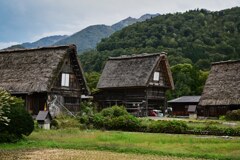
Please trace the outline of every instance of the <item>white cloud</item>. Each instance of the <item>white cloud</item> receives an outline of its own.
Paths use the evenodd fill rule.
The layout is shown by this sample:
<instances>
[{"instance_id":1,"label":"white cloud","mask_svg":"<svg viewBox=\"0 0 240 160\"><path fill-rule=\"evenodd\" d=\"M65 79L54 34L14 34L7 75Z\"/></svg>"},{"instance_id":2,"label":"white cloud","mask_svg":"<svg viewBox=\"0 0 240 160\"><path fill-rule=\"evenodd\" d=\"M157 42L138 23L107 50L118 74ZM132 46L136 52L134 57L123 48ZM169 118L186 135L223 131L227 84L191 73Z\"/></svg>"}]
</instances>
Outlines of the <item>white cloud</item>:
<instances>
[{"instance_id":1,"label":"white cloud","mask_svg":"<svg viewBox=\"0 0 240 160\"><path fill-rule=\"evenodd\" d=\"M90 25L101 24L105 24L110 25L130 16L136 18L137 18L144 14L149 13L153 14L158 13L163 14L168 13L183 12L190 9L203 8L215 11L236 6L240 6L240 1L238 0L180 0L123 0L119 1L113 0L43 0L21 0L21 4L18 0L10 0L6 1L0 1L0 17L1 15L0 24L0 41L32 41L42 37L51 35L51 33L55 34L71 34L80 30Z\"/></svg>"},{"instance_id":2,"label":"white cloud","mask_svg":"<svg viewBox=\"0 0 240 160\"><path fill-rule=\"evenodd\" d=\"M13 45L19 44L19 42L0 42L0 49L3 49L9 47Z\"/></svg>"}]
</instances>

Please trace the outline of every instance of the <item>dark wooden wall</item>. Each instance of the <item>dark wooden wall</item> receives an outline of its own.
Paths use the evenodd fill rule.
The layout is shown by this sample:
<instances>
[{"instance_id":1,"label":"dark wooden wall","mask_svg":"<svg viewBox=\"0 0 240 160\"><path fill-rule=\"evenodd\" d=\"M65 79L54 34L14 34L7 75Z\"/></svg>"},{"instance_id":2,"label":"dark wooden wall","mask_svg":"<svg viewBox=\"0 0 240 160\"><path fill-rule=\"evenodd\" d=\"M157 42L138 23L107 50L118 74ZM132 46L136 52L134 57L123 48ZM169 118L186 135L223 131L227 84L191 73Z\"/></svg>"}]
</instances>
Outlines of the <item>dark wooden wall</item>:
<instances>
[{"instance_id":1,"label":"dark wooden wall","mask_svg":"<svg viewBox=\"0 0 240 160\"><path fill-rule=\"evenodd\" d=\"M155 89L151 87L149 88L135 88L115 89L108 89L102 90L98 93L94 95L94 99L99 105L99 109L101 110L102 108L109 107L115 105L124 105L129 112L135 115L140 116L147 116L149 110L157 109L158 110L162 109L161 106L164 106L165 102L165 91L160 89L161 88Z\"/></svg>"}]
</instances>

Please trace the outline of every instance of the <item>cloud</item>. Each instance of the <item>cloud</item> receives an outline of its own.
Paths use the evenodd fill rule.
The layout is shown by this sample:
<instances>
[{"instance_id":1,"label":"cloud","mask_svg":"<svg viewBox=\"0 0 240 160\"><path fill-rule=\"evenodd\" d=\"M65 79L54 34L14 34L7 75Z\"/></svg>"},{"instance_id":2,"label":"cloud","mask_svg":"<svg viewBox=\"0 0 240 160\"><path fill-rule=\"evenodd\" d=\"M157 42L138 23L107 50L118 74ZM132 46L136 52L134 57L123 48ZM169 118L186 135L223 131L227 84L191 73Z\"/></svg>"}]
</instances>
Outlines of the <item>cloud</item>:
<instances>
[{"instance_id":1,"label":"cloud","mask_svg":"<svg viewBox=\"0 0 240 160\"><path fill-rule=\"evenodd\" d=\"M130 16L136 18L147 13L159 13L161 14L179 12L183 12L190 9L203 8L215 11L240 5L240 0L230 0L226 1L220 0L167 0L169 1L161 0L123 0L119 1L113 0L50 0L20 0L8 0L6 1L0 1L0 40L5 42L14 41L23 42L36 40L36 38L42 38L41 36L57 33L71 34L80 30L90 25L101 24L105 24L110 25Z\"/></svg>"},{"instance_id":2,"label":"cloud","mask_svg":"<svg viewBox=\"0 0 240 160\"><path fill-rule=\"evenodd\" d=\"M3 49L9 47L13 45L19 44L19 42L0 42L0 49Z\"/></svg>"}]
</instances>

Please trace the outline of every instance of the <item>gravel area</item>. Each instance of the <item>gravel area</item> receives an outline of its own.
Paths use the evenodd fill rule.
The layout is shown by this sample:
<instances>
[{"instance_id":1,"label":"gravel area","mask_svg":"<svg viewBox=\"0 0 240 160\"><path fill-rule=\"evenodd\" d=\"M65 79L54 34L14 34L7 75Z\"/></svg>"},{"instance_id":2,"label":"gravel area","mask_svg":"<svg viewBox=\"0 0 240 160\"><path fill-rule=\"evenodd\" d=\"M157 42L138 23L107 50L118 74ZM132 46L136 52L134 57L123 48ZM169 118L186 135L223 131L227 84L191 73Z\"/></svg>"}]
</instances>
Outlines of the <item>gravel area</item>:
<instances>
[{"instance_id":1,"label":"gravel area","mask_svg":"<svg viewBox=\"0 0 240 160\"><path fill-rule=\"evenodd\" d=\"M6 151L0 150L0 159L3 160L26 160L24 159L31 160L195 160L197 159L189 158L168 157L166 156L146 155L132 154L118 153L103 151L96 151L82 150L62 149L42 149L40 150L16 150Z\"/></svg>"}]
</instances>

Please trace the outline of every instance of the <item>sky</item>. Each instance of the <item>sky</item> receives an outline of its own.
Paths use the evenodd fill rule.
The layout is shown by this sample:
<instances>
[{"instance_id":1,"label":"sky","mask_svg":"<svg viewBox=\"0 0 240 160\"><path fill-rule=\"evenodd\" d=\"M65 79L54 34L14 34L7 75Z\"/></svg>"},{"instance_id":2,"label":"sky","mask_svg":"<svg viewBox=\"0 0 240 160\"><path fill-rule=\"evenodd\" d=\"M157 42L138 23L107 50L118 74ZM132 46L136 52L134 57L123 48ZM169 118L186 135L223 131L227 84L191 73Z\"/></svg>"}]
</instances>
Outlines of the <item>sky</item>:
<instances>
[{"instance_id":1,"label":"sky","mask_svg":"<svg viewBox=\"0 0 240 160\"><path fill-rule=\"evenodd\" d=\"M158 13L163 14L170 13L183 12L194 9L201 8L213 11L217 11L228 8L240 6L240 0L166 0L93 0L0 0L0 49L16 44L26 42L32 42L44 37L54 35L70 35L91 25L102 24L111 25L119 21L128 17L138 18L147 13L153 14Z\"/></svg>"}]
</instances>

